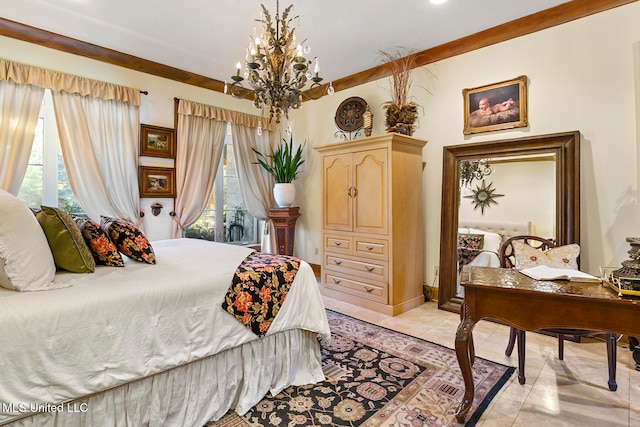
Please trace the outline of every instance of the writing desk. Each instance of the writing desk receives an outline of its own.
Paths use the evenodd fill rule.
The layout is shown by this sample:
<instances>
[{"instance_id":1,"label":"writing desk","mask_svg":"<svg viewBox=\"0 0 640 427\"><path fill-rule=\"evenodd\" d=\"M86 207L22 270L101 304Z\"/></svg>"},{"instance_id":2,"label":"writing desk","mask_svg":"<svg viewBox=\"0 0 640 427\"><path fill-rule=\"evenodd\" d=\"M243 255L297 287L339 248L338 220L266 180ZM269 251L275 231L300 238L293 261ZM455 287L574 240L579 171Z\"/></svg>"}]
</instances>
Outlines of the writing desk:
<instances>
[{"instance_id":1,"label":"writing desk","mask_svg":"<svg viewBox=\"0 0 640 427\"><path fill-rule=\"evenodd\" d=\"M618 297L616 292L599 283L560 281L536 281L512 269L506 269L483 267L472 267L461 280L465 295L461 310L461 321L457 329L455 341L455 349L465 386L465 393L456 413L457 422L463 423L473 402L474 394L474 386L471 368L475 357L472 334L475 323L482 319L496 319L523 330L535 330L549 328L566 328L602 330L634 336L640 336L640 298Z\"/></svg>"}]
</instances>

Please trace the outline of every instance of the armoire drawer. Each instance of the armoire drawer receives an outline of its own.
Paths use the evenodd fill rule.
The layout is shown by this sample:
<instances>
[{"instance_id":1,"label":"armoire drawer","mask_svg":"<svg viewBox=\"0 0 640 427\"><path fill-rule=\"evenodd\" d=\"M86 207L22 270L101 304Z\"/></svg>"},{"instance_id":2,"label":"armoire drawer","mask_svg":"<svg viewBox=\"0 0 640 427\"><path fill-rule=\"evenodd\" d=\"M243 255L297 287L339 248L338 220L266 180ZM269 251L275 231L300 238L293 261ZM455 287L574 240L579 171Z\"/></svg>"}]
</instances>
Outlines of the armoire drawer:
<instances>
[{"instance_id":1,"label":"armoire drawer","mask_svg":"<svg viewBox=\"0 0 640 427\"><path fill-rule=\"evenodd\" d=\"M329 234L324 234L324 251L327 252L345 254L352 254L353 241L350 236L337 235Z\"/></svg>"},{"instance_id":2,"label":"armoire drawer","mask_svg":"<svg viewBox=\"0 0 640 427\"><path fill-rule=\"evenodd\" d=\"M388 304L388 288L386 284L376 283L366 283L352 277L335 274L331 272L328 272L323 274L323 285L331 289L348 294L356 296L384 304Z\"/></svg>"},{"instance_id":3,"label":"armoire drawer","mask_svg":"<svg viewBox=\"0 0 640 427\"><path fill-rule=\"evenodd\" d=\"M353 237L353 244L354 248L353 255L359 256L387 261L389 258L389 247L388 240L380 239L375 239L367 237Z\"/></svg>"},{"instance_id":4,"label":"armoire drawer","mask_svg":"<svg viewBox=\"0 0 640 427\"><path fill-rule=\"evenodd\" d=\"M343 272L345 273L380 281L388 281L388 266L386 262L374 262L358 261L343 257L330 254L325 254L325 260L324 267L330 270Z\"/></svg>"}]
</instances>

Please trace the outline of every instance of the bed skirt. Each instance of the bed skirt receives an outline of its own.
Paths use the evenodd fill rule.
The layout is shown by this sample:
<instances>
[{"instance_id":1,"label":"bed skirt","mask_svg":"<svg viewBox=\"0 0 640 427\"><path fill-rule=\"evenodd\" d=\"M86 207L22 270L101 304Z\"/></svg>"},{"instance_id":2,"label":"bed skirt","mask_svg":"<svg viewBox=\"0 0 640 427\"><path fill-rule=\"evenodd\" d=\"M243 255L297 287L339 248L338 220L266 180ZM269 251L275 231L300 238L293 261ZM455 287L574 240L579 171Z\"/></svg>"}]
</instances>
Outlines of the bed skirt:
<instances>
[{"instance_id":1,"label":"bed skirt","mask_svg":"<svg viewBox=\"0 0 640 427\"><path fill-rule=\"evenodd\" d=\"M242 415L261 400L269 392L276 394L288 386L316 383L324 379L317 333L298 329L277 333L181 366L52 408L43 408L49 412L33 414L24 412L24 416L2 426L23 427L63 427L118 426L137 427L146 426L169 427L202 426L209 421L219 419L231 409Z\"/></svg>"}]
</instances>

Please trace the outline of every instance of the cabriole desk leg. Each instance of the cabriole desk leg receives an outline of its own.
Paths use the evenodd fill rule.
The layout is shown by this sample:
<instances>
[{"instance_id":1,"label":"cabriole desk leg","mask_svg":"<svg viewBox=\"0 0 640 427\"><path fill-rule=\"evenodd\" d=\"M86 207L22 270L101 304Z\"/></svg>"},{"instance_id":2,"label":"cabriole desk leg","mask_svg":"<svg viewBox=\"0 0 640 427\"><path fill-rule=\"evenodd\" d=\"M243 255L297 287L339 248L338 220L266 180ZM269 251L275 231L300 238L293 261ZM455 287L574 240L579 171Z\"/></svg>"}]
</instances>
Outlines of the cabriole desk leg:
<instances>
[{"instance_id":1,"label":"cabriole desk leg","mask_svg":"<svg viewBox=\"0 0 640 427\"><path fill-rule=\"evenodd\" d=\"M466 416L472 405L474 397L474 387L472 371L471 370L475 357L472 333L475 322L471 308L464 302L461 308L461 321L457 329L455 343L455 349L457 358L464 382L465 386L465 393L456 413L456 419L458 423L464 423Z\"/></svg>"}]
</instances>

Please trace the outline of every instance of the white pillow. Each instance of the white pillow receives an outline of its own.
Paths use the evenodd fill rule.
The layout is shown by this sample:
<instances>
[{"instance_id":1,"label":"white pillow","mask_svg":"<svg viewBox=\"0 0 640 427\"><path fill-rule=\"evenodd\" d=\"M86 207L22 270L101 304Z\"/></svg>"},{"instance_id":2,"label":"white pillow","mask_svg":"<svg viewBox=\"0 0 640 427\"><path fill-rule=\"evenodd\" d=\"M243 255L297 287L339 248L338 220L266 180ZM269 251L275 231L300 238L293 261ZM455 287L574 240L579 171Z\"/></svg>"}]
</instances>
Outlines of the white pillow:
<instances>
[{"instance_id":1,"label":"white pillow","mask_svg":"<svg viewBox=\"0 0 640 427\"><path fill-rule=\"evenodd\" d=\"M469 228L469 233L474 234L484 234L484 241L483 250L498 253L502 242L502 236L496 233L491 232L479 229Z\"/></svg>"},{"instance_id":2,"label":"white pillow","mask_svg":"<svg viewBox=\"0 0 640 427\"><path fill-rule=\"evenodd\" d=\"M50 289L60 287L52 282L56 271L53 258L46 237L33 212L20 200L11 194L0 189L0 257L4 262L4 271L0 276L0 286L9 289L19 291L29 291Z\"/></svg>"}]
</instances>

